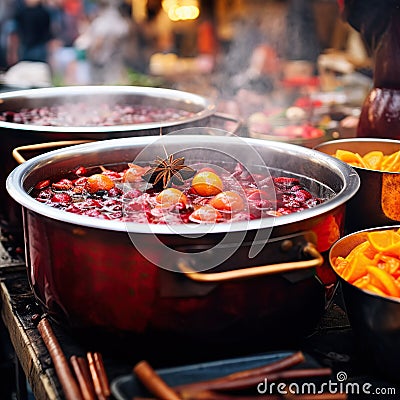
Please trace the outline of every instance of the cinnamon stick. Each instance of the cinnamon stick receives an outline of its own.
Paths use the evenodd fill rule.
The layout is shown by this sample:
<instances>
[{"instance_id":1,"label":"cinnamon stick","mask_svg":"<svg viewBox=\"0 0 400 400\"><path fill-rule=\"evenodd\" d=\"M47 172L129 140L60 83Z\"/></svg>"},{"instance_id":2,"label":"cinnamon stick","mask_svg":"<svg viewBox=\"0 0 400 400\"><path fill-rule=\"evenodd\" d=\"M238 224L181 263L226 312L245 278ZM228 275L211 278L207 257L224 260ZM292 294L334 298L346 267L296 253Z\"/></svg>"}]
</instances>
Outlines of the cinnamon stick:
<instances>
[{"instance_id":1,"label":"cinnamon stick","mask_svg":"<svg viewBox=\"0 0 400 400\"><path fill-rule=\"evenodd\" d=\"M143 384L157 399L164 400L182 400L182 398L171 388L164 381L148 363L148 362L143 360L138 363L134 366L133 371L138 378Z\"/></svg>"},{"instance_id":2,"label":"cinnamon stick","mask_svg":"<svg viewBox=\"0 0 400 400\"><path fill-rule=\"evenodd\" d=\"M240 379L250 378L254 376L259 380L263 378L267 375L277 371L284 370L299 364L305 361L304 355L300 350L288 356L263 366L255 368L245 370L229 374L222 377L217 378L209 380L203 383L206 385L212 385L207 388L211 389L216 385L220 383L224 385L228 382L232 381L236 381Z\"/></svg>"},{"instance_id":3,"label":"cinnamon stick","mask_svg":"<svg viewBox=\"0 0 400 400\"><path fill-rule=\"evenodd\" d=\"M264 374L268 374L277 371L289 368L305 361L304 354L300 351L271 363L264 366L259 367L251 369L241 371L227 375L221 378L216 378L215 380L219 379L228 380L234 380L246 377L263 375Z\"/></svg>"},{"instance_id":4,"label":"cinnamon stick","mask_svg":"<svg viewBox=\"0 0 400 400\"><path fill-rule=\"evenodd\" d=\"M47 318L42 318L38 323L37 327L53 362L55 370L67 400L83 400L79 387L73 375L66 358Z\"/></svg>"},{"instance_id":5,"label":"cinnamon stick","mask_svg":"<svg viewBox=\"0 0 400 400\"><path fill-rule=\"evenodd\" d=\"M79 384L83 399L86 400L96 400L96 395L94 389L93 383L90 374L86 359L82 357L71 356L70 361L74 371Z\"/></svg>"},{"instance_id":6,"label":"cinnamon stick","mask_svg":"<svg viewBox=\"0 0 400 400\"><path fill-rule=\"evenodd\" d=\"M87 361L88 359L90 373L92 377L95 392L99 400L107 400L110 396L110 392L105 385L106 381L108 386L108 380L106 376L104 368L99 368L98 359L99 361L98 355L95 359L94 353L88 351L87 356ZM97 357L97 362L96 360Z\"/></svg>"},{"instance_id":7,"label":"cinnamon stick","mask_svg":"<svg viewBox=\"0 0 400 400\"><path fill-rule=\"evenodd\" d=\"M245 389L254 387L265 379L266 379L270 382L282 381L292 379L308 378L318 376L327 376L331 375L332 371L330 368L316 368L312 369L297 369L278 371L269 374L265 374L246 376L233 380L229 379L225 380L223 378L219 379L197 382L176 386L173 389L182 394L183 397L188 397L189 399L191 393L207 390L222 390Z\"/></svg>"},{"instance_id":8,"label":"cinnamon stick","mask_svg":"<svg viewBox=\"0 0 400 400\"><path fill-rule=\"evenodd\" d=\"M111 396L111 390L109 385L109 381L106 373L101 353L95 352L93 355L94 360L96 369L98 373L103 394L107 398Z\"/></svg>"}]
</instances>

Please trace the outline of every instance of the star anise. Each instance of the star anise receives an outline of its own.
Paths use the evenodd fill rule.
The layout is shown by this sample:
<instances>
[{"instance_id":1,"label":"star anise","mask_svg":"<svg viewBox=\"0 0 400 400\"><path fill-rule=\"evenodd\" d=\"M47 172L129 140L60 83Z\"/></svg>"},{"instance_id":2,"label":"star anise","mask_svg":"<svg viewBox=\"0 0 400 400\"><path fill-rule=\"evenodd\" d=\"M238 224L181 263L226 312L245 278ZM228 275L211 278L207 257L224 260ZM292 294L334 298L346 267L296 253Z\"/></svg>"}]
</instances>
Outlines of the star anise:
<instances>
[{"instance_id":1,"label":"star anise","mask_svg":"<svg viewBox=\"0 0 400 400\"><path fill-rule=\"evenodd\" d=\"M141 177L146 181L152 184L154 188L161 190L171 186L172 184L183 185L184 181L194 176L196 171L190 167L186 166L184 163L185 159L182 157L174 159L174 155L170 155L165 160L159 157L151 164L151 168Z\"/></svg>"}]
</instances>

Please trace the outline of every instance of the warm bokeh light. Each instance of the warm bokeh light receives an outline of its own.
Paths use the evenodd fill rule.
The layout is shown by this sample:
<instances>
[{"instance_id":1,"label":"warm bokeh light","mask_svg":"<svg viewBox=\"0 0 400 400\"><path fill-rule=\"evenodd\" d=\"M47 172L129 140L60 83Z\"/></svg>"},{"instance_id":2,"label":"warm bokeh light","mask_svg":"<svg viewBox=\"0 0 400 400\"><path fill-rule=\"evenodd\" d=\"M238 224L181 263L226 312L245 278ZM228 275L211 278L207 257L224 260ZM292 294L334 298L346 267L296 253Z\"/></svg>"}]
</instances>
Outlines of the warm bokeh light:
<instances>
[{"instance_id":1,"label":"warm bokeh light","mask_svg":"<svg viewBox=\"0 0 400 400\"><path fill-rule=\"evenodd\" d=\"M168 16L172 21L187 20L194 20L199 16L200 12L198 2L197 0L163 0L162 5L163 9L164 9Z\"/></svg>"}]
</instances>

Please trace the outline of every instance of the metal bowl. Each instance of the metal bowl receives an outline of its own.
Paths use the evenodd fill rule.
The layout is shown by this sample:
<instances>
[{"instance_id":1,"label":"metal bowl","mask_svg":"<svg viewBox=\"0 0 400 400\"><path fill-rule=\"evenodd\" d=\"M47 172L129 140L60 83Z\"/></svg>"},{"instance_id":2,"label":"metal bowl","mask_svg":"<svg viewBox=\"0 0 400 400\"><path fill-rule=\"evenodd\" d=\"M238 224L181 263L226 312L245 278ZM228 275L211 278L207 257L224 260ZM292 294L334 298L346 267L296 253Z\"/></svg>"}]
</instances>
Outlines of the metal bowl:
<instances>
[{"instance_id":1,"label":"metal bowl","mask_svg":"<svg viewBox=\"0 0 400 400\"><path fill-rule=\"evenodd\" d=\"M188 165L193 159L218 164L227 160L244 158L251 167L257 169L261 159L271 168L306 179L322 192L335 193L328 201L307 210L275 218L207 225L153 225L150 230L146 224L107 221L64 212L40 203L29 195L29 191L37 181L58 176L79 166L112 165L131 162L145 147L150 161L164 149L154 137L125 138L94 142L53 151L31 159L13 170L7 180L7 191L23 207L28 274L35 294L49 312L75 327L93 327L145 334L157 332L186 338L195 337L199 341L239 342L252 337L281 339L301 335L318 321L326 302L325 282L320 277L321 268L274 273L266 265L305 257L300 245L308 237L322 253L342 235L345 204L358 190L359 178L351 167L320 152L294 145L228 136L186 135L168 135L164 143L170 154L190 149L185 156ZM184 259L192 265L198 252L209 266L225 250L235 250L208 273L183 273L173 269ZM238 272L240 279L219 280L217 272ZM180 254L166 257L164 247L157 246L158 240ZM254 242L262 247L254 257L249 254ZM151 259L137 249L138 243L151 253ZM156 266L161 261L164 268ZM223 246L217 246L223 239ZM252 270L256 275L248 275Z\"/></svg>"},{"instance_id":2,"label":"metal bowl","mask_svg":"<svg viewBox=\"0 0 400 400\"><path fill-rule=\"evenodd\" d=\"M400 382L400 378L398 374L400 367L400 298L384 297L359 288L351 284L338 275L349 320L356 337L360 352L371 364L374 369L388 379ZM400 225L393 225L364 230L347 235L336 242L332 247L329 253L329 261L334 270L334 260L339 256L346 257L353 248L365 241L367 232L377 230L400 228Z\"/></svg>"},{"instance_id":3,"label":"metal bowl","mask_svg":"<svg viewBox=\"0 0 400 400\"><path fill-rule=\"evenodd\" d=\"M394 225L400 223L400 209L398 205L400 204L400 173L396 172L387 172L371 170L359 167L353 167L360 177L360 189L352 199L348 203L346 219L346 232L349 233L378 226ZM336 140L323 143L315 147L315 149L328 155L332 155L339 149L346 150L358 153L362 156L371 151L381 151L387 155L396 152L400 150L400 141L396 140L373 138L350 138L346 139Z\"/></svg>"}]
</instances>

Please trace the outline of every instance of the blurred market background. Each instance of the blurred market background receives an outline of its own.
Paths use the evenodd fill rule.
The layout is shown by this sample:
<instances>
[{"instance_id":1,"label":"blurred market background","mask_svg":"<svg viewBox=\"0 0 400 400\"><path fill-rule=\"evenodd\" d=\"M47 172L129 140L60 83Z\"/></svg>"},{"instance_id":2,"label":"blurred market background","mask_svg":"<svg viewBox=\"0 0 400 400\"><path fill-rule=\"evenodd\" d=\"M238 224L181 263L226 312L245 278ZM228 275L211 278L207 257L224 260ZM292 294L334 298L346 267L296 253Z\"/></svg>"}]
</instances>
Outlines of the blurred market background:
<instances>
[{"instance_id":1,"label":"blurred market background","mask_svg":"<svg viewBox=\"0 0 400 400\"><path fill-rule=\"evenodd\" d=\"M166 87L192 92L213 98L221 111L254 121L259 125L263 123L262 112L289 107L297 100L314 93L313 101L359 106L371 84L371 57L359 34L341 18L338 2L334 0L111 0L2 0L0 4L0 81L2 91L36 87L103 84Z\"/></svg>"}]
</instances>

